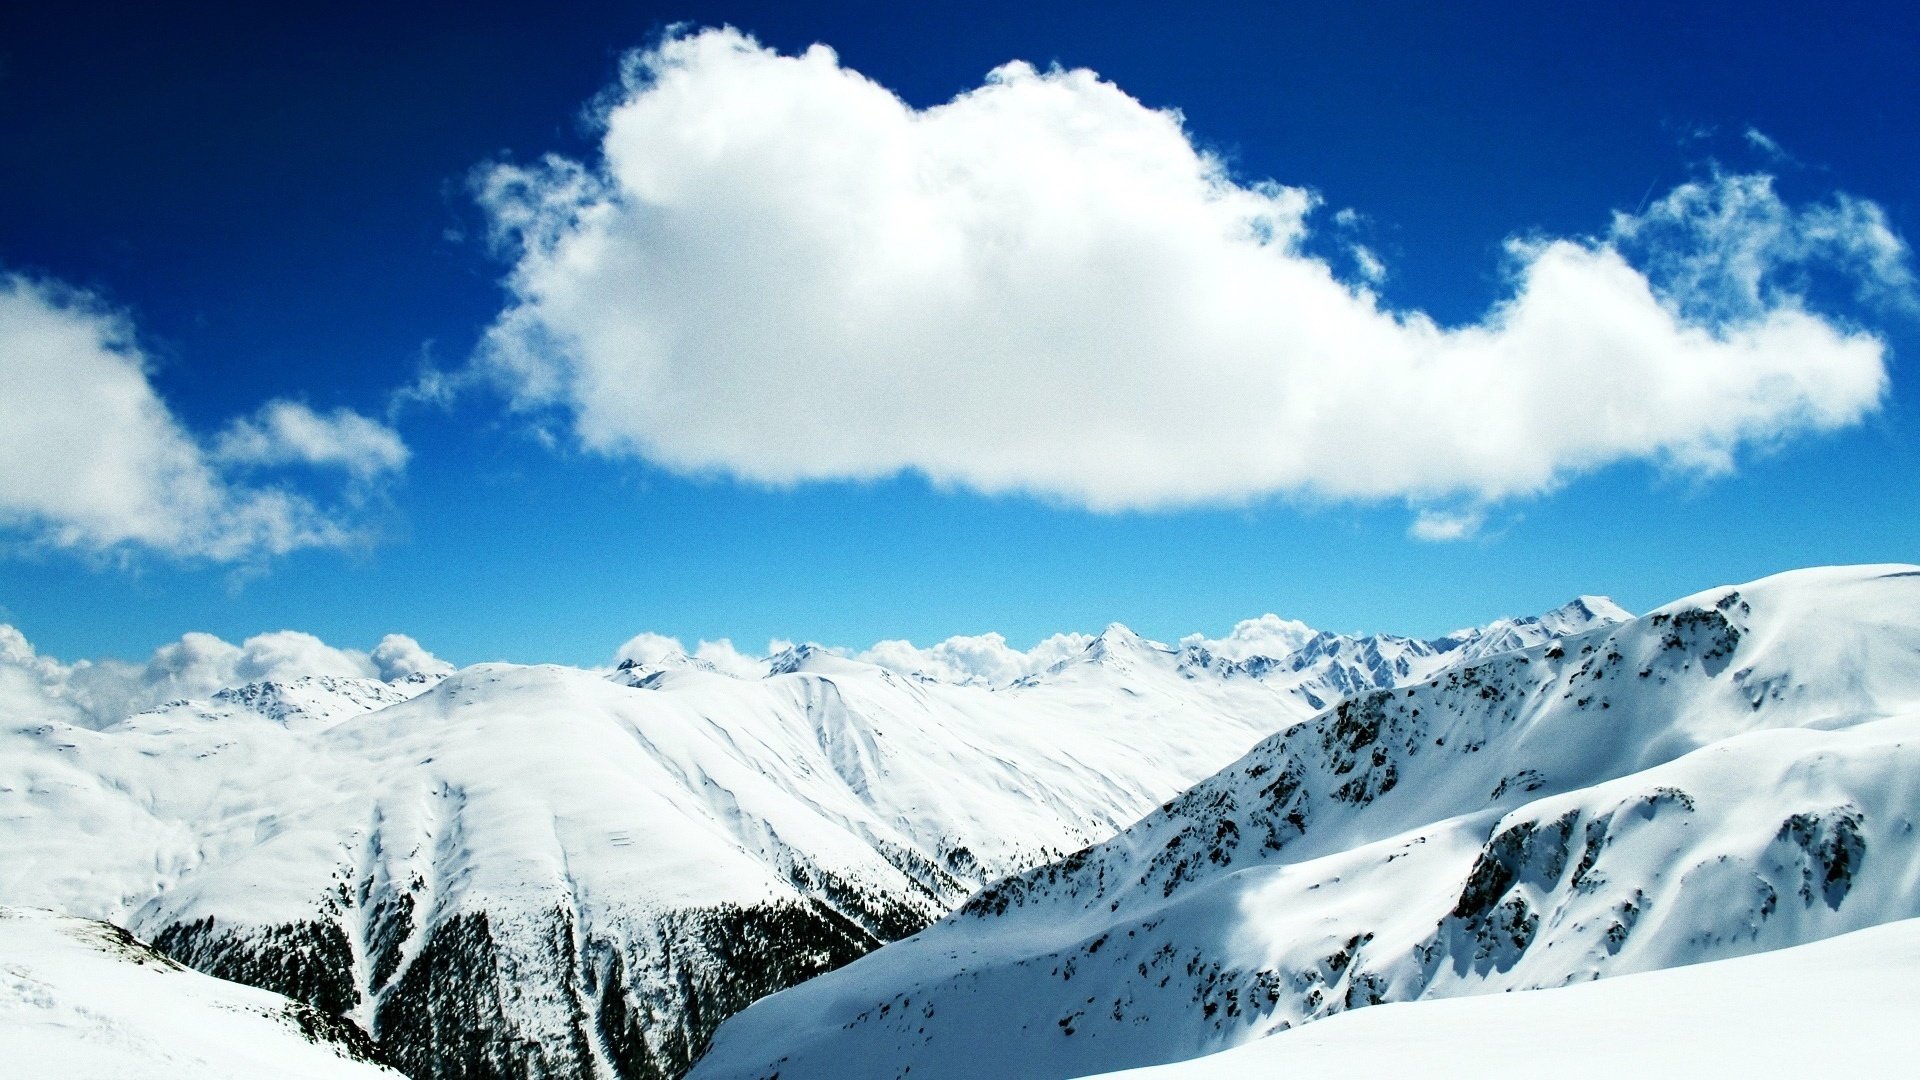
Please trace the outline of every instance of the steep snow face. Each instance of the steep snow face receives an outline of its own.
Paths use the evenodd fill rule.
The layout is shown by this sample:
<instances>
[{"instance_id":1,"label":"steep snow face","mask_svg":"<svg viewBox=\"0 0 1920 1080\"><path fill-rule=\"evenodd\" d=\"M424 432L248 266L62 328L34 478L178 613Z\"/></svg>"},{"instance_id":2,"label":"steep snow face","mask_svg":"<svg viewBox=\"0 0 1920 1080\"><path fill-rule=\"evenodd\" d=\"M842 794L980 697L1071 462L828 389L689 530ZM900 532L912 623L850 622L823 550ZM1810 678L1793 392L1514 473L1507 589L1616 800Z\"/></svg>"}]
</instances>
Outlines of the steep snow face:
<instances>
[{"instance_id":1,"label":"steep snow face","mask_svg":"<svg viewBox=\"0 0 1920 1080\"><path fill-rule=\"evenodd\" d=\"M277 994L216 979L187 969L110 925L39 910L0 908L0 1057L7 1075L22 1080L67 1080L110 1077L119 1080L253 1080L266 1077L309 1080L399 1080L400 1075L367 1060L372 1048L359 1029Z\"/></svg>"},{"instance_id":2,"label":"steep snow face","mask_svg":"<svg viewBox=\"0 0 1920 1080\"><path fill-rule=\"evenodd\" d=\"M1555 985L1793 945L1920 913L1920 848L1912 830L1920 795L1920 569L1889 566L1806 571L1695 595L1637 620L1490 657L1415 686L1363 694L1264 740L1251 753L1110 840L988 887L940 924L820 979L760 1002L724 1026L695 1077L979 1076L1064 1077L1194 1057L1362 1005Z\"/></svg>"},{"instance_id":3,"label":"steep snow face","mask_svg":"<svg viewBox=\"0 0 1920 1080\"><path fill-rule=\"evenodd\" d=\"M1913 1017L1920 1008L1920 921L1904 920L1793 948L1551 990L1391 1005L1348 1013L1222 1053L1173 1064L1103 1075L1099 1080L1213 1080L1220 1077L1418 1076L1442 1080L1476 1080L1488 1076L1550 1076L1564 1080L1612 1080L1624 1076L1734 1076L1756 1080L1796 1080L1811 1076L1891 1077L1909 1074L1920 1047Z\"/></svg>"}]
</instances>

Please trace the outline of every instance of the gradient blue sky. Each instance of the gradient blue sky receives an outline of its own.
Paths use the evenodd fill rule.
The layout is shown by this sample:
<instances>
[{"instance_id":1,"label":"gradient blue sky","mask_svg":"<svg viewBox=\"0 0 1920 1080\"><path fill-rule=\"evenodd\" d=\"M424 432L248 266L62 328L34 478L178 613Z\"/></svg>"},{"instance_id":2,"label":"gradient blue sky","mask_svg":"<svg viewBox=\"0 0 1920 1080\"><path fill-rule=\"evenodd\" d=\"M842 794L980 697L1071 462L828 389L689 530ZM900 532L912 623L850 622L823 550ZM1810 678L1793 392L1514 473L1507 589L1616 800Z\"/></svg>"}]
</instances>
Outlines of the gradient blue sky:
<instances>
[{"instance_id":1,"label":"gradient blue sky","mask_svg":"<svg viewBox=\"0 0 1920 1080\"><path fill-rule=\"evenodd\" d=\"M1150 107L1179 107L1195 142L1226 157L1238 178L1304 186L1366 216L1365 239L1390 265L1383 298L1450 324L1478 319L1502 295L1501 244L1513 235L1585 236L1709 167L1770 172L1790 199L1844 191L1879 204L1901 237L1920 235L1920 16L1902 4L1260 5L822 4L477 3L436 7L346 3L284 11L245 5L14 5L0 19L0 267L82 286L129 313L157 366L151 381L187 428L204 436L273 397L379 414L425 362L458 369L502 306L503 261L489 250L467 177L484 162L594 152L582 107L616 80L620 56L680 23L737 26L785 53L824 41L843 62L921 108L944 102L1012 58L1093 69ZM287 627L365 649L387 631L409 632L446 659L598 662L639 629L757 646L772 636L849 644L999 630L1016 644L1117 619L1163 640L1271 611L1329 629L1430 634L1599 592L1639 610L1694 590L1804 565L1920 557L1920 393L1908 369L1920 332L1911 312L1836 304L1831 318L1871 329L1891 346L1892 394L1865 424L1744 455L1734 475L1699 480L1628 462L1494 509L1480 537L1450 544L1410 539L1406 506L1267 499L1228 509L1096 513L1041 499L938 490L913 477L780 488L695 478L541 439L488 388L394 417L414 456L404 474L362 509L377 541L232 565L134 551L100 559L9 536L0 559L0 613L50 654L138 656L190 629L231 638ZM1747 131L1761 131L1789 156L1768 154Z\"/></svg>"}]
</instances>

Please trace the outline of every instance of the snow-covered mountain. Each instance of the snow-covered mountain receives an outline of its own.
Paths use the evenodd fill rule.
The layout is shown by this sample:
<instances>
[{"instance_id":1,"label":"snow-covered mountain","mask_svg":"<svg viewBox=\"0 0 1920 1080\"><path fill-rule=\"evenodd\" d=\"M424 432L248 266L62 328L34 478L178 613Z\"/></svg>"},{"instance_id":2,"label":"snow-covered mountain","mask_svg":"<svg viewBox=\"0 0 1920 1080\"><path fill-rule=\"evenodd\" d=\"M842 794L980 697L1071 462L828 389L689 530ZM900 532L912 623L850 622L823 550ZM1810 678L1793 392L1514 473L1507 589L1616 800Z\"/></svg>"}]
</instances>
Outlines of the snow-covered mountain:
<instances>
[{"instance_id":1,"label":"snow-covered mountain","mask_svg":"<svg viewBox=\"0 0 1920 1080\"><path fill-rule=\"evenodd\" d=\"M301 676L279 681L262 681L221 689L203 701L179 700L164 703L143 715L143 722L150 730L170 714L191 713L199 720L212 719L215 714L231 718L242 713L254 714L291 728L316 729L349 717L398 704L436 685L445 676L416 674L391 682L374 679L334 676Z\"/></svg>"},{"instance_id":2,"label":"snow-covered mountain","mask_svg":"<svg viewBox=\"0 0 1920 1080\"><path fill-rule=\"evenodd\" d=\"M1614 1080L1626 1076L1740 1077L1744 1080L1802 1080L1807 1077L1896 1077L1909 1075L1920 1052L1920 1033L1911 1020L1920 1006L1920 920L1904 920L1782 950L1522 994L1496 994L1388 1005L1353 1011L1205 1058L1105 1075L1098 1080L1215 1080L1222 1077L1420 1077L1429 1080L1477 1080L1489 1076L1550 1076L1560 1080Z\"/></svg>"},{"instance_id":3,"label":"snow-covered mountain","mask_svg":"<svg viewBox=\"0 0 1920 1080\"><path fill-rule=\"evenodd\" d=\"M760 996L837 967L948 912L981 886L1102 839L1351 685L1387 686L1498 635L1551 633L1551 617L1431 643L1311 635L1312 654L1222 662L1205 649L1164 647L1114 626L1047 670L996 688L937 680L803 645L741 677L671 649L610 672L499 664L387 682L333 676L250 685L145 712L100 730L34 717L8 717L0 741L0 902L46 907L124 924L169 955L215 975L268 988L353 1020L373 1035L384 1058L414 1076L674 1076L686 1069L719 1022ZM1588 602L1568 619L1598 624L1612 615Z\"/></svg>"},{"instance_id":4,"label":"snow-covered mountain","mask_svg":"<svg viewBox=\"0 0 1920 1080\"><path fill-rule=\"evenodd\" d=\"M1425 640L1388 635L1353 636L1324 632L1305 632L1293 649L1275 654L1259 653L1230 659L1201 643L1186 643L1181 654L1182 667L1207 670L1227 677L1250 676L1290 687L1316 710L1352 694L1422 681L1443 670L1628 620L1633 616L1605 597L1582 596L1541 616L1498 620L1484 627L1461 630L1437 639Z\"/></svg>"},{"instance_id":5,"label":"snow-covered mountain","mask_svg":"<svg viewBox=\"0 0 1920 1080\"><path fill-rule=\"evenodd\" d=\"M1364 693L1284 730L1112 839L987 887L941 923L837 971L760 1002L724 1025L693 1077L1067 1077L1194 1058L1364 1005L1560 985L1792 946L1920 913L1920 568L1882 565L1805 571L1695 595L1636 620L1449 669L1418 685Z\"/></svg>"},{"instance_id":6,"label":"snow-covered mountain","mask_svg":"<svg viewBox=\"0 0 1920 1080\"><path fill-rule=\"evenodd\" d=\"M0 1071L17 1080L225 1080L400 1080L400 1075L368 1060L373 1048L359 1028L277 994L212 978L179 965L114 926L44 911L0 907Z\"/></svg>"}]
</instances>

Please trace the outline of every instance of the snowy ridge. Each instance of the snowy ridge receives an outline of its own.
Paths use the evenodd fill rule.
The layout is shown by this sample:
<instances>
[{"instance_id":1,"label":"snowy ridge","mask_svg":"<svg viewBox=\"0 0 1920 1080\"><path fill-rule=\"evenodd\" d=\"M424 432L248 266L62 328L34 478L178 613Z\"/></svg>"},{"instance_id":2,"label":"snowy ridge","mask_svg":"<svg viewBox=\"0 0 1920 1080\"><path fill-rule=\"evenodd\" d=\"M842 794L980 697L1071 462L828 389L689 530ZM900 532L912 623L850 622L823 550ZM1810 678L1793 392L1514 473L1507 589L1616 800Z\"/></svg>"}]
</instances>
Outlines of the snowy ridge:
<instances>
[{"instance_id":1,"label":"snowy ridge","mask_svg":"<svg viewBox=\"0 0 1920 1080\"><path fill-rule=\"evenodd\" d=\"M764 1000L723 1026L695 1077L951 1076L1066 1077L1194 1057L1362 1005L1555 985L1784 947L1919 914L1920 849L1912 832L1920 795L1920 570L1886 566L1806 571L1695 595L1635 621L1491 657L1406 688L1366 693L1282 732L1109 841L988 887L947 920L808 984Z\"/></svg>"},{"instance_id":2,"label":"snowy ridge","mask_svg":"<svg viewBox=\"0 0 1920 1080\"><path fill-rule=\"evenodd\" d=\"M297 1080L399 1080L399 1074L370 1062L371 1045L357 1028L271 992L224 982L180 966L113 926L39 910L0 908L0 1056L8 1076L26 1080L251 1080L267 1076Z\"/></svg>"},{"instance_id":3,"label":"snowy ridge","mask_svg":"<svg viewBox=\"0 0 1920 1080\"><path fill-rule=\"evenodd\" d=\"M219 690L206 701L214 710L245 710L289 726L320 727L347 717L401 703L437 684L445 676L418 674L389 682L372 679L334 676L304 676L282 681L261 681ZM170 702L152 711L162 713L181 708L193 709L193 701Z\"/></svg>"}]
</instances>

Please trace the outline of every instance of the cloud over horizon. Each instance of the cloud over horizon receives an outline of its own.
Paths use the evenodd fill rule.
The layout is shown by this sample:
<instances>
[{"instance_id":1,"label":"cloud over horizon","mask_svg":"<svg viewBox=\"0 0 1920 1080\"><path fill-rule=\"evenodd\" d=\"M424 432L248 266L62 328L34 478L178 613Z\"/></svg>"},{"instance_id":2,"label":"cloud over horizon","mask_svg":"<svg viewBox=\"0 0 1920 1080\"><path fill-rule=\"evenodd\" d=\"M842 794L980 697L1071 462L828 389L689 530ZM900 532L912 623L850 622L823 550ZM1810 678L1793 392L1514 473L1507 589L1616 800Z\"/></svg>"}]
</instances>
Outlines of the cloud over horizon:
<instances>
[{"instance_id":1,"label":"cloud over horizon","mask_svg":"<svg viewBox=\"0 0 1920 1080\"><path fill-rule=\"evenodd\" d=\"M1852 425L1877 408L1888 385L1882 339L1813 311L1801 283L1812 269L1846 280L1861 294L1911 295L1908 251L1873 204L1844 196L1806 207L1786 204L1763 177L1719 175L1680 187L1638 215L1617 214L1600 237L1515 239L1509 246L1506 296L1475 323L1451 327L1383 304L1370 285L1390 271L1372 255L1358 281L1303 249L1316 199L1307 189L1237 179L1193 142L1178 113L1150 109L1091 72L1009 64L946 104L915 110L820 46L785 57L730 29L676 35L630 58L625 82L607 107L599 158L494 166L477 176L478 196L511 258L510 302L488 333L479 358L520 409L559 411L584 447L677 470L775 484L921 473L937 485L1040 496L1101 511L1229 504L1265 497L1404 502L1428 510L1414 531L1429 540L1469 536L1489 504L1546 493L1576 475L1630 459L1704 476L1729 472L1743 449Z\"/></svg>"},{"instance_id":2,"label":"cloud over horizon","mask_svg":"<svg viewBox=\"0 0 1920 1080\"><path fill-rule=\"evenodd\" d=\"M306 676L334 676L391 681L418 674L441 675L452 673L454 666L438 658L406 634L386 634L371 652L333 647L308 632L285 630L257 634L236 645L206 632L189 632L156 650L143 664L113 659L63 661L40 654L16 627L0 622L0 714L20 721L53 720L89 727L104 727L172 700L206 698L219 690L264 681L286 681Z\"/></svg>"},{"instance_id":3,"label":"cloud over horizon","mask_svg":"<svg viewBox=\"0 0 1920 1080\"><path fill-rule=\"evenodd\" d=\"M906 639L883 639L864 649L810 642L810 647L831 655L874 665L902 674L951 684L1001 687L1027 676L1044 673L1062 662L1084 655L1100 635L1076 631L1054 633L1024 650L1012 645L1001 632L955 635L922 647ZM768 659L795 644L782 638L770 641L763 656L751 656L738 650L730 639L702 640L690 652L678 637L652 632L635 634L614 652L613 665L629 662L645 669L681 666L691 660L738 678L762 678L768 673ZM1305 624L1270 613L1238 622L1220 639L1194 632L1179 639L1175 647L1196 646L1229 661L1290 655L1305 646L1318 632ZM1116 623L1108 629L1126 629Z\"/></svg>"},{"instance_id":4,"label":"cloud over horizon","mask_svg":"<svg viewBox=\"0 0 1920 1080\"><path fill-rule=\"evenodd\" d=\"M182 424L148 379L149 365L128 319L85 292L16 274L0 273L0 528L33 544L94 554L135 549L226 563L354 542L357 533L339 508L323 506L285 482L270 482L254 474L263 467L297 465L344 471L361 484L404 467L408 451L392 428L341 408L324 417L298 402L270 401L256 417L238 420L207 446Z\"/></svg>"},{"instance_id":5,"label":"cloud over horizon","mask_svg":"<svg viewBox=\"0 0 1920 1080\"><path fill-rule=\"evenodd\" d=\"M690 652L678 638L651 632L641 632L622 644L615 652L613 661L616 665L627 662L646 668L673 666L692 660L706 665L722 673L743 678L757 678L767 673L766 657L778 652L790 643L778 641L769 643L766 654L757 657L741 652L730 639L722 638L716 641L700 640Z\"/></svg>"}]
</instances>

